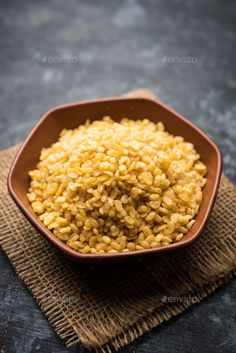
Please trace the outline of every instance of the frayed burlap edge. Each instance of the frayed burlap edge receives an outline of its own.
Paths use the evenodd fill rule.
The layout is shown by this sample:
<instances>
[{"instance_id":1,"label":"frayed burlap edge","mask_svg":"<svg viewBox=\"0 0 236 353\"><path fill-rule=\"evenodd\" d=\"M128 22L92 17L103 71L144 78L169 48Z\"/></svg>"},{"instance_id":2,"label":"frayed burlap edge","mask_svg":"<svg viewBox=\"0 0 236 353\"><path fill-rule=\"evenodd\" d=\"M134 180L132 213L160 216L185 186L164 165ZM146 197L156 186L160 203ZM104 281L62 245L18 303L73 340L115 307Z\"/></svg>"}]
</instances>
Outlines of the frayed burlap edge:
<instances>
[{"instance_id":1,"label":"frayed burlap edge","mask_svg":"<svg viewBox=\"0 0 236 353\"><path fill-rule=\"evenodd\" d=\"M190 300L185 300L184 303L172 304L161 304L157 307L150 308L149 312L144 314L138 321L121 329L101 345L97 346L85 339L79 339L81 336L80 328L76 327L61 308L50 305L44 302L45 294L44 288L39 286L37 282L38 281L35 270L30 262L26 262L24 256L22 256L17 242L12 242L12 234L6 233L5 225L2 218L0 225L0 241L3 249L11 261L19 275L26 284L31 290L36 300L46 315L60 337L65 340L67 345L71 346L77 343L82 343L89 348L93 348L98 352L110 352L115 349L116 350L137 338L145 332L151 329L179 314L194 304L200 301L218 288L226 283L236 274L235 269L235 250L236 240L231 237L230 239L224 239L224 244L222 241L221 258L215 259L213 255L212 260L213 262L225 264L220 271L219 269L212 275L212 279L207 283L201 282L201 276L199 273L199 282L200 286L196 286L188 292L182 293L186 297L190 296ZM138 96L155 98L153 94L146 90L138 90L126 95L128 96ZM16 147L3 152L10 159L16 151ZM227 178L223 177L224 183L230 184ZM193 303L191 297L198 298Z\"/></svg>"},{"instance_id":2,"label":"frayed burlap edge","mask_svg":"<svg viewBox=\"0 0 236 353\"><path fill-rule=\"evenodd\" d=\"M232 270L226 277L220 280L217 280L209 286L205 288L200 288L193 293L186 293L186 298L183 303L175 305L176 304L166 304L150 313L149 316L142 317L139 321L132 326L128 327L121 333L113 338L106 344L96 350L96 352L111 353L113 349L117 350L122 347L130 343L145 333L149 330L155 328L161 324L180 314L195 304L200 302L211 294L216 290L228 283L232 278L236 276L236 271ZM194 296L194 301L190 300ZM191 297L188 299L189 295Z\"/></svg>"},{"instance_id":3,"label":"frayed burlap edge","mask_svg":"<svg viewBox=\"0 0 236 353\"><path fill-rule=\"evenodd\" d=\"M135 324L124 328L124 330L115 336L108 342L99 347L93 347L98 352L107 353L120 348L133 341L147 331L174 317L211 294L218 288L223 286L233 278L236 274L235 268L230 271L230 272L221 274L222 278L213 279L213 281L202 287L197 288L194 292L192 291L184 293L185 299L183 303L173 304L164 304L159 307L148 314L148 316L141 317ZM31 290L35 299L55 329L60 338L65 340L68 347L74 346L76 343L80 344L78 337L77 329L69 320L65 322L66 313L63 315L60 308L42 302L40 298L44 296L43 288L39 288L37 276L34 275L31 263L25 262L25 258L21 256L17 243L12 243L12 239L6 234L1 240L1 244L3 249L14 266L18 275ZM225 249L222 249L222 254L225 258ZM233 255L230 251L230 258L233 258ZM193 297L195 301L191 301ZM86 342L83 343L89 348L86 344Z\"/></svg>"},{"instance_id":4,"label":"frayed burlap edge","mask_svg":"<svg viewBox=\"0 0 236 353\"><path fill-rule=\"evenodd\" d=\"M176 316L211 294L218 288L224 285L236 275L236 271L234 267L234 255L232 250L227 247L222 249L222 255L224 258L227 253L227 257L231 262L232 269L228 272L224 272L218 275L223 278L212 279L212 282L204 286L197 288L193 291L184 293L185 299L183 303L173 304L164 304L143 317L131 326L125 327L123 331L116 335L108 342L99 347L94 347L95 351L104 353L111 352L133 341L147 331ZM43 299L45 295L43 288L39 288L38 284L38 280L31 263L25 262L25 258L20 253L17 242L13 243L11 237L6 234L1 239L1 244L3 249L14 266L18 275L31 290L37 302L55 329L60 338L65 340L68 347L70 347L80 343L78 336L78 330L69 320L65 321L66 313L62 313L60 308L52 305L45 304ZM3 226L1 223L0 228L0 234L2 234ZM89 348L88 341L82 343ZM219 263L222 260L218 258Z\"/></svg>"},{"instance_id":5,"label":"frayed burlap edge","mask_svg":"<svg viewBox=\"0 0 236 353\"><path fill-rule=\"evenodd\" d=\"M227 283L236 275L236 270L234 268L227 272L221 273L217 279L213 279L211 283L195 289L196 290L183 293L185 299L182 303L174 304L162 304L157 308L142 317L133 325L125 327L123 331L113 337L109 342L105 343L100 347L90 347L86 341L82 343L89 348L94 348L95 352L109 353L122 347L136 339L149 330L160 325L162 323L171 319L202 300ZM68 347L72 347L76 344L81 344L78 337L78 330L69 319L65 322L66 313L62 313L60 308L44 303L45 294L43 288L39 288L37 276L33 273L32 264L25 261L25 257L21 256L20 251L16 242L12 243L11 236L5 235L1 240L1 245L14 267L19 276L31 291L36 301L43 311L61 339L65 340ZM227 250L227 257L232 260L232 267L234 267L234 256L232 252L227 247L221 251L225 258L225 250ZM0 227L0 234L2 234L2 224Z\"/></svg>"}]
</instances>

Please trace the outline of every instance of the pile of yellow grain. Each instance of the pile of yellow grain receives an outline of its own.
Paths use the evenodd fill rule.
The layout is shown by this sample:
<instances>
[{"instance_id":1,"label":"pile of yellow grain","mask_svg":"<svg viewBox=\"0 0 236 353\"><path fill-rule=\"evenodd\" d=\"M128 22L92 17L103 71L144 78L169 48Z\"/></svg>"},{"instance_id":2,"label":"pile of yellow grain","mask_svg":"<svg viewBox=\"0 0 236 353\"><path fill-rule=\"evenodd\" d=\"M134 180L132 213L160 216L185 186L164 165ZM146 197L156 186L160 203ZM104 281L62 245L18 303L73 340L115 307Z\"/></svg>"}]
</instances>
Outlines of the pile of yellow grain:
<instances>
[{"instance_id":1,"label":"pile of yellow grain","mask_svg":"<svg viewBox=\"0 0 236 353\"><path fill-rule=\"evenodd\" d=\"M34 211L47 228L70 247L84 254L96 254L132 251L151 248L155 248L175 242L180 241L194 223L194 218L202 201L202 189L206 182L206 167L199 159L199 155L192 144L184 141L182 137L172 135L164 130L162 122L154 123L147 120L135 120L123 119L119 124L108 117L104 117L101 121L88 122L73 130L63 130L58 141L48 148L42 150L37 168L29 173L31 180L28 197Z\"/></svg>"}]
</instances>

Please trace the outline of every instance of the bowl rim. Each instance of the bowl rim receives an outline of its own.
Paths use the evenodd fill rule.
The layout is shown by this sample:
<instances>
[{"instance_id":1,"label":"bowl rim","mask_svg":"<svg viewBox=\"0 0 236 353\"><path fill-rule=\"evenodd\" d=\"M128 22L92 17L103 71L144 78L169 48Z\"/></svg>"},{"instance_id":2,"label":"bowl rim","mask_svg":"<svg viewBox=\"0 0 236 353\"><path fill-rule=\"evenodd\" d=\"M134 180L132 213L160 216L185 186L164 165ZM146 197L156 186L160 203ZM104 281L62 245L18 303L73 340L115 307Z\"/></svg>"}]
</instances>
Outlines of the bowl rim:
<instances>
[{"instance_id":1,"label":"bowl rim","mask_svg":"<svg viewBox=\"0 0 236 353\"><path fill-rule=\"evenodd\" d=\"M7 179L7 186L10 195L16 204L27 219L36 229L43 236L59 250L66 255L71 258L78 261L87 261L124 258L136 257L171 251L185 247L193 243L199 236L202 232L209 218L215 202L222 172L222 155L218 146L199 127L165 104L157 99L137 97L110 97L106 98L91 100L86 100L59 105L52 108L45 113L31 130L21 145L14 158L9 171ZM158 105L176 116L176 118L188 125L204 138L212 146L216 153L217 157L217 163L216 174L213 189L208 202L207 210L198 228L191 238L167 245L162 247L129 252L96 254L83 254L71 248L60 240L37 219L33 215L22 202L15 192L13 184L13 173L16 165L22 153L30 140L38 128L47 118L52 113L59 110L84 105L98 103L107 103L112 101L147 101Z\"/></svg>"}]
</instances>

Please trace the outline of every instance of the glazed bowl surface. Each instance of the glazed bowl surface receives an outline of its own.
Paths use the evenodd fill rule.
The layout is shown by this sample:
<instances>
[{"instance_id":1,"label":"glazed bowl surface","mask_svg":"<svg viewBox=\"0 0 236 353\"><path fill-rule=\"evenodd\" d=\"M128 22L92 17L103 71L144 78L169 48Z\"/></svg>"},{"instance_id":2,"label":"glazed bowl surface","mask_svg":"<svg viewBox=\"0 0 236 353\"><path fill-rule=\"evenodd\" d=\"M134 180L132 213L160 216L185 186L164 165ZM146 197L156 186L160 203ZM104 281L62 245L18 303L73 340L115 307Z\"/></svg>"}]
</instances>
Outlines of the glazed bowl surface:
<instances>
[{"instance_id":1,"label":"glazed bowl surface","mask_svg":"<svg viewBox=\"0 0 236 353\"><path fill-rule=\"evenodd\" d=\"M138 257L145 255L156 254L176 250L191 244L199 237L202 232L211 213L216 197L222 170L222 159L220 151L214 142L202 131L198 127L164 104L155 100L143 98L109 98L100 100L86 101L64 105L53 108L44 115L30 133L20 148L12 164L8 177L8 189L11 196L14 200L21 211L35 228L55 247L71 259L77 261L115 260ZM203 190L203 200L194 224L181 241L165 246L153 249L142 250L131 252L99 254L82 254L70 248L45 227L38 217L33 211L27 197L30 181L28 173L30 170L35 169L42 148L48 147L58 139L60 132L64 129L73 129L84 123L89 117L90 121L98 120L107 115L111 116L113 120L118 121L125 117L136 120L146 118L154 122L161 121L163 122L167 131L172 134L181 136L187 141L193 143L203 162L207 167L207 182Z\"/></svg>"}]
</instances>

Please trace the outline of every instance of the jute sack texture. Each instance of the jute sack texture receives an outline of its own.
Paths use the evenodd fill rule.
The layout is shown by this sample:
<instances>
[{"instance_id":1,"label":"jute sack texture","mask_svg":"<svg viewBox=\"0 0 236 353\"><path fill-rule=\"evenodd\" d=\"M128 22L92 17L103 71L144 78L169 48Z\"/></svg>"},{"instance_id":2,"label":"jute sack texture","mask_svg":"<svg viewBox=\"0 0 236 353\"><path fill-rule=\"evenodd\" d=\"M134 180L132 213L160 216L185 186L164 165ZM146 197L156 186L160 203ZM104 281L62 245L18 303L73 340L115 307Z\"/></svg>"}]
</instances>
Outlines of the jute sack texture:
<instances>
[{"instance_id":1,"label":"jute sack texture","mask_svg":"<svg viewBox=\"0 0 236 353\"><path fill-rule=\"evenodd\" d=\"M87 265L74 263L67 259L52 248L50 244L32 227L18 209L9 196L6 185L6 178L13 158L19 146L0 152L0 244L18 273L32 293L36 300L60 338L69 346L77 344L94 349L99 352L110 352L116 350L132 341L147 331L178 314L210 294L217 288L228 282L236 274L236 189L224 175L222 178L216 203L211 217L204 232L192 246L178 252L158 255L153 258L139 259L130 262ZM149 90L136 90L126 95L136 97L155 97ZM170 303L169 298L181 298Z\"/></svg>"}]
</instances>

